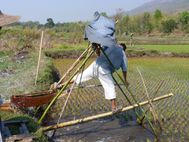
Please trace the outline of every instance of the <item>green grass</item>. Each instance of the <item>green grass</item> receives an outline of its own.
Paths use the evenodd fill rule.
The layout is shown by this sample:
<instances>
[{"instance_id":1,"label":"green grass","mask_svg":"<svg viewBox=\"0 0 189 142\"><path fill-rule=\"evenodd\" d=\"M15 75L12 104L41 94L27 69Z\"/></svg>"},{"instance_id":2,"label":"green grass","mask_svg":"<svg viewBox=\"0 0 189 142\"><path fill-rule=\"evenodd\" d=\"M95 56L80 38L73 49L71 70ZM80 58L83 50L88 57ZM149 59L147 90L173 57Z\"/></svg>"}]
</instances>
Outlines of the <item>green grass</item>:
<instances>
[{"instance_id":1,"label":"green grass","mask_svg":"<svg viewBox=\"0 0 189 142\"><path fill-rule=\"evenodd\" d=\"M11 63L10 59L9 58L9 57L11 53L11 51L0 51L0 69L6 69Z\"/></svg>"},{"instance_id":2,"label":"green grass","mask_svg":"<svg viewBox=\"0 0 189 142\"><path fill-rule=\"evenodd\" d=\"M29 129L30 132L34 132L37 131L38 127L39 127L37 123L35 123L31 117L25 114L20 114L15 112L15 113L8 112L2 111L0 111L0 116L2 120L8 120L6 121L11 120L11 121L20 120L26 120L30 122L27 124L27 125ZM15 133L17 132L12 132Z\"/></svg>"},{"instance_id":3,"label":"green grass","mask_svg":"<svg viewBox=\"0 0 189 142\"><path fill-rule=\"evenodd\" d=\"M132 48L138 48L142 49L140 48L147 50L156 50L160 52L166 52L181 53L189 53L189 45L134 45L136 46Z\"/></svg>"},{"instance_id":4,"label":"green grass","mask_svg":"<svg viewBox=\"0 0 189 142\"><path fill-rule=\"evenodd\" d=\"M1 61L0 66L0 72L4 72L7 76L0 76L0 96L1 94L4 99L10 99L8 98L12 95L20 94L23 94L38 90L43 90L48 89L51 83L53 83L53 77L52 72L53 66L51 60L42 54L39 71L39 77L38 75L37 85L34 85L35 81L36 72L38 55L37 52L31 52L30 54L26 56L26 59L22 60L12 60L13 55L11 55Z\"/></svg>"},{"instance_id":5,"label":"green grass","mask_svg":"<svg viewBox=\"0 0 189 142\"><path fill-rule=\"evenodd\" d=\"M9 75L4 77L0 75L0 95L1 95L3 99L9 100L12 95L29 93L37 90L48 89L50 85L53 81L52 70L52 65L53 67L51 60L50 60L42 54L41 60L40 64L39 75L36 86L34 85L35 79L38 55L36 52L32 52L23 60L12 60L13 54L11 54L7 57L5 59L5 54L1 54L0 58L3 58L1 61L0 66L0 71L2 72L3 70L7 71L11 71L13 72ZM29 121L28 125L27 125L30 132L37 137L35 141L47 141L46 137L39 131L37 131L39 127L35 121L29 116L26 114L7 112L0 111L0 116L2 120L27 120ZM10 128L12 134L18 134L19 129L15 125Z\"/></svg>"},{"instance_id":6,"label":"green grass","mask_svg":"<svg viewBox=\"0 0 189 142\"><path fill-rule=\"evenodd\" d=\"M129 58L128 61L128 70L129 68L128 74L136 71L137 67L140 68L146 72L148 72L154 74L156 78L157 77L163 74L167 74L173 75L178 79L189 80L189 72L188 74L189 68L189 59L187 58L175 58L177 57L172 58L164 57L165 58L156 57L152 58L148 57L145 58ZM54 62L55 67L58 68L58 69L62 75L66 72L66 71L71 65L74 61L74 59L55 59ZM90 59L87 65L92 62L93 59Z\"/></svg>"},{"instance_id":7,"label":"green grass","mask_svg":"<svg viewBox=\"0 0 189 142\"><path fill-rule=\"evenodd\" d=\"M83 42L79 44L64 44L54 45L54 50L60 50L64 51L65 49L65 51L70 50L83 50L87 48L88 44L87 42Z\"/></svg>"},{"instance_id":8,"label":"green grass","mask_svg":"<svg viewBox=\"0 0 189 142\"><path fill-rule=\"evenodd\" d=\"M155 76L156 77L161 76L159 75L164 74L168 73L174 77L175 77L179 80L181 79L189 81L189 72L188 74L189 68L189 62L188 58L136 58L132 59L132 58L128 60L129 62L129 71L133 71L136 70L137 67L142 68L142 70L145 70L145 72L153 73Z\"/></svg>"},{"instance_id":9,"label":"green grass","mask_svg":"<svg viewBox=\"0 0 189 142\"><path fill-rule=\"evenodd\" d=\"M182 56L187 55L188 57L189 51L189 45L136 45L133 47L129 47L127 50L128 55L135 56L139 57L145 55L152 56L156 55L157 56L161 55L161 53L175 53L175 56ZM85 42L86 43L76 44L69 44L57 45L53 47L55 48L47 49L45 52L46 55L50 57L56 58L71 57L74 55L76 56L77 54L79 57L80 52L87 48L87 43Z\"/></svg>"},{"instance_id":10,"label":"green grass","mask_svg":"<svg viewBox=\"0 0 189 142\"><path fill-rule=\"evenodd\" d=\"M3 56L7 56L11 54L11 51L0 51L0 58L5 57Z\"/></svg>"}]
</instances>

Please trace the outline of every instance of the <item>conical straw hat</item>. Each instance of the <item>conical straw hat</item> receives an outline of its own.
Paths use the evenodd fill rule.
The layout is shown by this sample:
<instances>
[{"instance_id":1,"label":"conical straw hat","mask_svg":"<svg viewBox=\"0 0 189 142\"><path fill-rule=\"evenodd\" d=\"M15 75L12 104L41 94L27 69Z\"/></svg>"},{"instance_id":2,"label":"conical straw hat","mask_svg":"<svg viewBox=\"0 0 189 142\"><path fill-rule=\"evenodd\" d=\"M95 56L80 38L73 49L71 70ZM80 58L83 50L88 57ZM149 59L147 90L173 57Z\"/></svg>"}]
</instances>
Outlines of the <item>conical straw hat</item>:
<instances>
[{"instance_id":1,"label":"conical straw hat","mask_svg":"<svg viewBox=\"0 0 189 142\"><path fill-rule=\"evenodd\" d=\"M20 18L19 16L15 16L7 15L3 13L0 11L0 27L10 24L11 24L18 21Z\"/></svg>"}]
</instances>

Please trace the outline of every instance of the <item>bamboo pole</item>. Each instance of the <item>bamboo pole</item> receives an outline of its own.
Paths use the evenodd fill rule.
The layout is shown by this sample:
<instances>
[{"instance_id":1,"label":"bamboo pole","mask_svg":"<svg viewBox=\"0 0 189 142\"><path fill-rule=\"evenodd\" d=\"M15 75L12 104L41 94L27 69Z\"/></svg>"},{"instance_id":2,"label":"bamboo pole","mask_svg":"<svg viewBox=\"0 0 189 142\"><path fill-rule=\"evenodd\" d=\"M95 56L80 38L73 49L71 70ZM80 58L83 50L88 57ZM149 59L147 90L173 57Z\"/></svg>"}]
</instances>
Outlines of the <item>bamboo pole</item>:
<instances>
[{"instance_id":1,"label":"bamboo pole","mask_svg":"<svg viewBox=\"0 0 189 142\"><path fill-rule=\"evenodd\" d=\"M43 32L42 30L41 37L40 45L39 54L38 61L37 68L35 82L35 86L37 84L37 80L39 72L40 61L41 59L41 54L43 41Z\"/></svg>"},{"instance_id":2,"label":"bamboo pole","mask_svg":"<svg viewBox=\"0 0 189 142\"><path fill-rule=\"evenodd\" d=\"M69 98L71 94L71 93L73 90L76 83L76 81L78 77L79 74L77 74L76 79L75 79L73 84L72 85L71 89L69 89L69 92L66 100L60 114L59 118L57 122L57 126L60 122L60 120L62 116L66 106ZM54 129L54 131L51 137L52 138L53 138L56 132L56 129ZM85 64L84 64L81 69L82 75L83 73L83 72ZM85 59L88 58L89 54L89 52L87 52L87 54L85 58ZM88 48L86 51L89 51L90 47L89 45ZM82 76L81 74L80 81L81 81Z\"/></svg>"},{"instance_id":3,"label":"bamboo pole","mask_svg":"<svg viewBox=\"0 0 189 142\"><path fill-rule=\"evenodd\" d=\"M83 123L94 120L106 117L111 116L114 114L110 111L111 112L108 112L92 116L87 117L80 119L70 121L61 123L57 125L53 125L44 127L42 127L42 131L49 131L55 129L57 129L65 127L74 125L78 124ZM149 101L144 101L138 104L134 104L130 106L125 107L119 112L124 112L138 107L141 106L143 106L149 104ZM160 100L168 98L173 96L174 95L173 93L169 93L169 94L154 98L155 99L149 100L152 102L160 101Z\"/></svg>"},{"instance_id":4,"label":"bamboo pole","mask_svg":"<svg viewBox=\"0 0 189 142\"><path fill-rule=\"evenodd\" d=\"M85 50L79 57L72 65L62 77L58 82L59 85L65 78L74 68L75 67L78 65L79 61L81 61L81 60L88 51L90 48L89 46L86 50L85 48Z\"/></svg>"},{"instance_id":5,"label":"bamboo pole","mask_svg":"<svg viewBox=\"0 0 189 142\"><path fill-rule=\"evenodd\" d=\"M147 98L149 101L149 108L150 106L149 110L150 110L155 121L156 123L158 120L159 125L160 123L157 112L155 111L155 107L154 106L150 100L150 97L146 86L145 83L144 79L139 69L137 67L137 70L141 78L144 88Z\"/></svg>"},{"instance_id":6,"label":"bamboo pole","mask_svg":"<svg viewBox=\"0 0 189 142\"><path fill-rule=\"evenodd\" d=\"M150 101L150 97L146 86L145 83L144 79L139 69L138 68L137 66L137 70L141 78L144 88L147 98L149 102L149 109L152 115L154 120L154 124L158 124L156 125L159 126L160 130L162 130L162 127L159 119L158 114L155 109L154 104L153 106L151 99ZM154 129L154 132L156 136L158 136L158 132L157 129ZM145 112L144 113L145 115Z\"/></svg>"},{"instance_id":7,"label":"bamboo pole","mask_svg":"<svg viewBox=\"0 0 189 142\"><path fill-rule=\"evenodd\" d=\"M156 96L158 92L164 81L165 80L161 81L158 85L156 90L153 96ZM142 120L141 123L141 125L145 117L144 115L141 120ZM145 115L148 111L148 108L144 113Z\"/></svg>"},{"instance_id":8,"label":"bamboo pole","mask_svg":"<svg viewBox=\"0 0 189 142\"><path fill-rule=\"evenodd\" d=\"M152 124L149 120L145 113L144 112L144 111L141 107L140 105L131 91L128 87L124 80L123 79L115 69L115 72L122 82L123 83L124 83L127 90L135 102L136 103L137 103L140 109L143 113L146 118L146 120L147 120L155 135L156 135L155 129ZM131 105L132 105L131 102L123 90L119 85L117 81L113 75L112 76L113 80L115 81L119 88L122 93L125 97L129 103ZM102 48L103 47L99 47L100 49L103 53L110 64L113 68L114 70L115 68L113 64L105 52ZM140 119L141 122L141 119L137 111L135 111L136 115L137 115L138 119Z\"/></svg>"},{"instance_id":9,"label":"bamboo pole","mask_svg":"<svg viewBox=\"0 0 189 142\"><path fill-rule=\"evenodd\" d=\"M58 120L56 124L58 125L60 122L60 120L62 116L67 105L67 103L69 99L74 87L76 83L76 81L75 79L74 83L73 83L69 93L68 94L65 102L63 106L60 114ZM56 129L55 128L52 136L53 138L56 132ZM77 75L76 79L77 79L78 75Z\"/></svg>"},{"instance_id":10,"label":"bamboo pole","mask_svg":"<svg viewBox=\"0 0 189 142\"><path fill-rule=\"evenodd\" d=\"M70 78L69 78L65 84L61 89L52 100L45 110L42 115L38 121L38 124L40 124L44 118L46 114L50 108L53 104L58 98L66 88L69 84L70 82L73 78L80 70L83 66L84 64L85 66L85 64L94 52L95 51L89 51L90 53L82 63L76 70Z\"/></svg>"}]
</instances>

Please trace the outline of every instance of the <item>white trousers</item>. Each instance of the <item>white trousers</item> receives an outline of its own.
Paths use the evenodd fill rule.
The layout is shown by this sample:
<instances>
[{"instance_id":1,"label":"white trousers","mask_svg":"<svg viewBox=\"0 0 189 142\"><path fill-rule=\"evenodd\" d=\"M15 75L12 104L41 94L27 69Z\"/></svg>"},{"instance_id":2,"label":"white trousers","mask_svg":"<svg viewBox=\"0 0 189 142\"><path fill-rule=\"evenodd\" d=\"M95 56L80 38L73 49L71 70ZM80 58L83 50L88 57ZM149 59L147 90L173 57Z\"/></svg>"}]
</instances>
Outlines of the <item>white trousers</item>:
<instances>
[{"instance_id":1,"label":"white trousers","mask_svg":"<svg viewBox=\"0 0 189 142\"><path fill-rule=\"evenodd\" d=\"M115 87L114 82L112 76L112 74L110 73L106 73L106 71L104 71L101 67L96 64L96 62L93 62L88 68L83 71L83 73L81 73L75 76L74 79L76 82L76 84L78 84L89 80L94 78L98 78L104 89L105 99L112 100L110 99L115 99L116 97Z\"/></svg>"}]
</instances>

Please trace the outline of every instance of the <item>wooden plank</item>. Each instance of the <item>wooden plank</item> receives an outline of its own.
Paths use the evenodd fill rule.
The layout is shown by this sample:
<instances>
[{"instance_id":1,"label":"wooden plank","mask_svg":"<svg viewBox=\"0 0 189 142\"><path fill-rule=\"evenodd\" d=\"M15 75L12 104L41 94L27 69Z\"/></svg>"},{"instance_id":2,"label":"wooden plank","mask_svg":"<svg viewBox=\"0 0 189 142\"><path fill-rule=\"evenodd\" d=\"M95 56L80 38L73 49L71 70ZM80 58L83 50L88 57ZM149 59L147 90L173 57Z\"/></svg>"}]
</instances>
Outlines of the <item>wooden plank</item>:
<instances>
[{"instance_id":1,"label":"wooden plank","mask_svg":"<svg viewBox=\"0 0 189 142\"><path fill-rule=\"evenodd\" d=\"M49 131L55 129L61 128L74 125L87 122L90 121L102 118L110 116L114 115L113 114L112 112L107 112L105 113L104 113L92 116L86 117L81 119L73 120L68 122L64 122L59 124L43 127L42 126L42 131ZM138 104L134 104L130 106L126 107L125 107L119 112L124 112L138 107L141 106L145 106L143 105L149 104L150 101L153 102L159 101L166 98L173 96L173 93L171 93L166 95L158 97L157 97L153 99L139 103L139 106Z\"/></svg>"}]
</instances>

